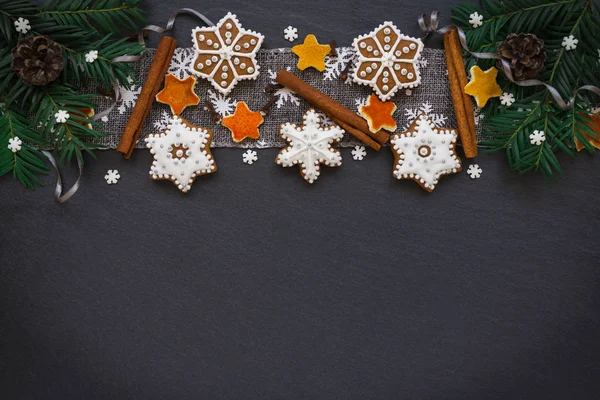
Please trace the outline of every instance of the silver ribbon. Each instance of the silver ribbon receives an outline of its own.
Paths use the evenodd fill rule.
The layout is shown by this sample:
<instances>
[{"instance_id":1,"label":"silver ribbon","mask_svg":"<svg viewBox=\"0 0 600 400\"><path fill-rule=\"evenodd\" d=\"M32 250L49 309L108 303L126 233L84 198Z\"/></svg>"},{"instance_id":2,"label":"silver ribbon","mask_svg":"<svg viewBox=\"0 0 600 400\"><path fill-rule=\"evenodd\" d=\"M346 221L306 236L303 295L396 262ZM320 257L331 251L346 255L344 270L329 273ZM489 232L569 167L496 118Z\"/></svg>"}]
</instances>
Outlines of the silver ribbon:
<instances>
[{"instance_id":1,"label":"silver ribbon","mask_svg":"<svg viewBox=\"0 0 600 400\"><path fill-rule=\"evenodd\" d=\"M173 12L169 18L165 27L153 25L148 25L141 29L138 35L138 42L145 47L144 32L166 33L174 28L176 18L180 15L185 14L193 15L198 18L205 24L209 26L215 26L205 15L191 8L183 8ZM57 174L57 181L55 189L55 197L58 203L62 203L70 199L76 193L79 188L83 171L83 162L78 159L79 176L75 183L66 193L62 194L63 187L60 169L53 155L49 151L41 151L48 159L54 168ZM114 100L111 105L101 112L94 115L91 119L97 121L110 114L119 102L121 98L121 92L118 84L113 84L114 96ZM139 61L144 55L129 56L131 55L126 55L113 58L110 62L132 62Z\"/></svg>"},{"instance_id":2,"label":"silver ribbon","mask_svg":"<svg viewBox=\"0 0 600 400\"><path fill-rule=\"evenodd\" d=\"M516 81L513 76L510 65L506 60L502 59L495 53L480 53L470 51L467 45L465 33L461 28L455 25L449 25L438 29L439 19L439 11L433 11L429 17L424 14L418 17L419 28L426 33L425 37L432 33L444 34L452 29L457 29L460 42L463 49L473 56L480 59L495 59L500 61L501 68L507 78L513 83L519 86L525 87L538 86L544 86L550 93L557 105L563 110L567 110L574 107L575 99L578 93L583 90L591 91L600 97L600 88L590 85L585 85L575 90L571 98L566 103L556 88L540 80L532 79L520 81Z\"/></svg>"},{"instance_id":3,"label":"silver ribbon","mask_svg":"<svg viewBox=\"0 0 600 400\"><path fill-rule=\"evenodd\" d=\"M79 173L78 177L75 183L68 191L63 194L62 191L63 190L62 179L59 167L53 155L48 151L43 150L42 152L48 159L54 168L57 174L57 181L54 194L57 202L62 203L68 200L76 193L79 188L83 171L83 163L78 157L77 161L78 165Z\"/></svg>"}]
</instances>

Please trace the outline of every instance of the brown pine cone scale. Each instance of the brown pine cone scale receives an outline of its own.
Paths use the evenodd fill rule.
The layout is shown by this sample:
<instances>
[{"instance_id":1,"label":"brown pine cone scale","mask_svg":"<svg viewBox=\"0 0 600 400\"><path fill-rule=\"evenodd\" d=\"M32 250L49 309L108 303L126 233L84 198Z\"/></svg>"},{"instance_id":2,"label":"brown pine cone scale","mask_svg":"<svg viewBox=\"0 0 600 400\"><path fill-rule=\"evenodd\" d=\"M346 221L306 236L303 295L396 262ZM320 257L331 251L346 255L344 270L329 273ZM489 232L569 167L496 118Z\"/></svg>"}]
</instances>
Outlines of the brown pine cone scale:
<instances>
[{"instance_id":1,"label":"brown pine cone scale","mask_svg":"<svg viewBox=\"0 0 600 400\"><path fill-rule=\"evenodd\" d=\"M64 67L64 61L62 52L60 47L45 36L39 36L22 39L12 51L12 67L23 81L28 85L39 86L44 86L58 78Z\"/></svg>"},{"instance_id":2,"label":"brown pine cone scale","mask_svg":"<svg viewBox=\"0 0 600 400\"><path fill-rule=\"evenodd\" d=\"M537 78L539 72L543 70L545 61L547 57L543 41L539 39L533 34L511 34L497 47L497 54L504 60L509 62L514 79L518 81Z\"/></svg>"}]
</instances>

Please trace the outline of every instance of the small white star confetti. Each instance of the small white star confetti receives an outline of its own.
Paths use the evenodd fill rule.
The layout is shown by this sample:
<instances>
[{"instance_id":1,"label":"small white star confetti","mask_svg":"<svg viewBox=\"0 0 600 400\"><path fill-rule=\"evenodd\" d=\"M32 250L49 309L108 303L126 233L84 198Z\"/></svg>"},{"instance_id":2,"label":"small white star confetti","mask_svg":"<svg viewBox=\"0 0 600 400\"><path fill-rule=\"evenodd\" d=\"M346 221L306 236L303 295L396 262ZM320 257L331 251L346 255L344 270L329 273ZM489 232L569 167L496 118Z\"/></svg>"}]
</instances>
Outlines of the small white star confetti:
<instances>
[{"instance_id":1,"label":"small white star confetti","mask_svg":"<svg viewBox=\"0 0 600 400\"><path fill-rule=\"evenodd\" d=\"M478 13L479 12L475 12L469 15L469 23L474 27L472 28L476 28L483 25L483 16Z\"/></svg>"},{"instance_id":2,"label":"small white star confetti","mask_svg":"<svg viewBox=\"0 0 600 400\"><path fill-rule=\"evenodd\" d=\"M292 42L298 38L297 29L297 28L290 26L288 26L284 31L284 38L289 41Z\"/></svg>"},{"instance_id":3,"label":"small white star confetti","mask_svg":"<svg viewBox=\"0 0 600 400\"><path fill-rule=\"evenodd\" d=\"M470 165L467 171L471 179L477 179L481 177L482 171L478 164L474 164Z\"/></svg>"},{"instance_id":4,"label":"small white star confetti","mask_svg":"<svg viewBox=\"0 0 600 400\"><path fill-rule=\"evenodd\" d=\"M567 51L576 49L578 41L573 35L569 35L571 36L566 36L563 38L562 45Z\"/></svg>"},{"instance_id":5,"label":"small white star confetti","mask_svg":"<svg viewBox=\"0 0 600 400\"><path fill-rule=\"evenodd\" d=\"M19 32L23 34L26 34L31 28L29 21L30 20L28 20L21 17L14 21L15 29Z\"/></svg>"},{"instance_id":6,"label":"small white star confetti","mask_svg":"<svg viewBox=\"0 0 600 400\"><path fill-rule=\"evenodd\" d=\"M361 161L363 160L367 153L366 154L366 150L364 146L358 146L358 145L351 151L354 160Z\"/></svg>"},{"instance_id":7,"label":"small white star confetti","mask_svg":"<svg viewBox=\"0 0 600 400\"><path fill-rule=\"evenodd\" d=\"M544 131L534 130L532 134L531 133L529 137L530 139L530 143L538 146L542 145L542 144L546 139Z\"/></svg>"},{"instance_id":8,"label":"small white star confetti","mask_svg":"<svg viewBox=\"0 0 600 400\"><path fill-rule=\"evenodd\" d=\"M22 146L22 142L20 138L17 136L14 137L9 139L8 149L9 149L14 153L15 153L21 150Z\"/></svg>"},{"instance_id":9,"label":"small white star confetti","mask_svg":"<svg viewBox=\"0 0 600 400\"><path fill-rule=\"evenodd\" d=\"M120 178L120 174L119 174L118 170L108 170L106 176L105 174L104 178L109 185L112 184L116 184Z\"/></svg>"},{"instance_id":10,"label":"small white star confetti","mask_svg":"<svg viewBox=\"0 0 600 400\"><path fill-rule=\"evenodd\" d=\"M93 63L98 57L98 51L96 50L92 50L85 54L85 59L87 63Z\"/></svg>"},{"instance_id":11,"label":"small white star confetti","mask_svg":"<svg viewBox=\"0 0 600 400\"><path fill-rule=\"evenodd\" d=\"M512 93L504 92L500 98L501 104L506 106L508 107L512 105L515 101L515 98L513 94Z\"/></svg>"},{"instance_id":12,"label":"small white star confetti","mask_svg":"<svg viewBox=\"0 0 600 400\"><path fill-rule=\"evenodd\" d=\"M252 150L248 150L244 153L243 154L243 162L247 164L251 165L258 160L257 153L256 151Z\"/></svg>"},{"instance_id":13,"label":"small white star confetti","mask_svg":"<svg viewBox=\"0 0 600 400\"><path fill-rule=\"evenodd\" d=\"M67 111L63 110L58 110L57 114L56 112L55 114L55 118L57 123L66 123L66 122L70 117L69 113Z\"/></svg>"}]
</instances>

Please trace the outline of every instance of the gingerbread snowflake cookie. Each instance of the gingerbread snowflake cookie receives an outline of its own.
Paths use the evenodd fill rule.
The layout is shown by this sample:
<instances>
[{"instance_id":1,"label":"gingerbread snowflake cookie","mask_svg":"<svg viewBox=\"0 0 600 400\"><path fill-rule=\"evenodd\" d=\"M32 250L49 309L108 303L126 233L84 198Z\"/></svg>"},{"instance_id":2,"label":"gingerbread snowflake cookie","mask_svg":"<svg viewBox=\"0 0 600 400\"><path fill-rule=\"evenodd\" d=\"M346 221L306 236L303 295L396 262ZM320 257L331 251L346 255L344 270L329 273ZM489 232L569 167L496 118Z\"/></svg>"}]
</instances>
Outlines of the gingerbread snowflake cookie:
<instances>
[{"instance_id":1,"label":"gingerbread snowflake cookie","mask_svg":"<svg viewBox=\"0 0 600 400\"><path fill-rule=\"evenodd\" d=\"M207 129L195 126L176 116L170 119L165 133L151 134L144 140L154 157L153 163L149 173L151 178L155 180L161 180L166 179L170 180L184 193L189 191L194 180L198 176L216 172L217 168L210 150L210 144L212 140L212 132Z\"/></svg>"},{"instance_id":2,"label":"gingerbread snowflake cookie","mask_svg":"<svg viewBox=\"0 0 600 400\"><path fill-rule=\"evenodd\" d=\"M353 46L357 54L358 60L353 75L353 80L359 84L370 85L381 100L386 101L392 97L401 88L411 88L420 84L421 80L418 62L424 45L420 39L403 35L392 22L385 22L369 34L360 36L353 41Z\"/></svg>"},{"instance_id":3,"label":"gingerbread snowflake cookie","mask_svg":"<svg viewBox=\"0 0 600 400\"><path fill-rule=\"evenodd\" d=\"M210 81L213 86L224 95L228 94L239 81L258 78L259 68L255 58L265 37L261 34L242 28L235 15L229 13L213 27L197 27L192 31L192 35L196 57L190 69L191 73Z\"/></svg>"},{"instance_id":4,"label":"gingerbread snowflake cookie","mask_svg":"<svg viewBox=\"0 0 600 400\"><path fill-rule=\"evenodd\" d=\"M411 179L415 181L425 190L432 193L441 175L452 174L461 171L461 162L456 153L455 147L457 139L457 133L455 129L437 127L427 115L421 114L404 133L393 135L390 139L391 148L395 157L393 175L398 179Z\"/></svg>"},{"instance_id":5,"label":"gingerbread snowflake cookie","mask_svg":"<svg viewBox=\"0 0 600 400\"><path fill-rule=\"evenodd\" d=\"M304 125L300 126L290 123L282 124L280 132L281 137L287 141L289 145L281 150L276 159L276 163L286 167L290 167L297 164L300 166L300 172L302 176L307 182L312 183L317 179L320 174L320 163L333 167L340 166L342 162L342 158L340 152L332 147L333 142L339 142L345 131L336 125L322 126L319 114L315 110L311 109L303 116Z\"/></svg>"}]
</instances>

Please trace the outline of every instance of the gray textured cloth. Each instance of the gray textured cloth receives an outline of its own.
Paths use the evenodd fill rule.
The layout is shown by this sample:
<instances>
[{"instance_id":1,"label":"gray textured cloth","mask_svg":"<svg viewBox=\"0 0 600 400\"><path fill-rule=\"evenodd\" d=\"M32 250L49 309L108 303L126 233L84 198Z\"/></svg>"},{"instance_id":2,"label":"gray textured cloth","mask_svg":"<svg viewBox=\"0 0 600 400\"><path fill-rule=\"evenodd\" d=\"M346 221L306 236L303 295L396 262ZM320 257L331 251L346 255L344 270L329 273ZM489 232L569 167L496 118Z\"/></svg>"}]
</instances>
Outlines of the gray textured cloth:
<instances>
[{"instance_id":1,"label":"gray textured cloth","mask_svg":"<svg viewBox=\"0 0 600 400\"><path fill-rule=\"evenodd\" d=\"M338 57L326 58L326 69L323 73L312 69L301 71L296 69L297 58L288 48L260 50L256 56L262 72L256 80L239 82L228 96L224 97L214 89L207 80L199 79L195 91L201 99L199 106L188 107L181 115L193 124L212 129L214 133L213 147L282 147L286 144L279 136L279 126L284 122L301 123L302 116L311 106L303 99L286 89L277 90L278 100L260 128L261 137L257 140L246 139L239 144L233 141L229 130L213 121L202 105L209 99L217 111L224 115L233 112L237 101L245 101L252 110L258 110L268 101L268 95L263 91L266 85L273 82L274 77L278 71L285 68L354 111L373 92L371 88L348 81L343 83L337 76L354 57L354 50L349 47L338 48ZM448 84L445 56L442 50L425 48L419 62L423 82L414 89L400 90L393 100L398 108L394 115L400 128L408 126L416 116L422 112L428 113L439 126L457 127ZM104 131L110 134L100 141L109 148L116 147L144 81L155 51L149 48L141 60L134 64L137 84L129 90L121 88L122 101L104 120ZM165 129L171 113L167 105L155 102L143 129L142 137ZM194 51L190 48L176 49L169 71L180 78L188 76L188 70L194 58ZM341 143L344 148L361 143L347 133ZM110 101L102 98L99 103L99 111L109 106ZM145 147L141 139L136 147Z\"/></svg>"}]
</instances>

